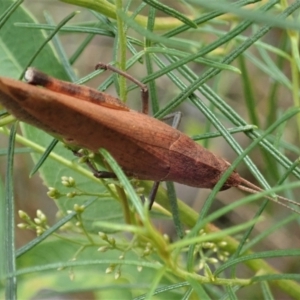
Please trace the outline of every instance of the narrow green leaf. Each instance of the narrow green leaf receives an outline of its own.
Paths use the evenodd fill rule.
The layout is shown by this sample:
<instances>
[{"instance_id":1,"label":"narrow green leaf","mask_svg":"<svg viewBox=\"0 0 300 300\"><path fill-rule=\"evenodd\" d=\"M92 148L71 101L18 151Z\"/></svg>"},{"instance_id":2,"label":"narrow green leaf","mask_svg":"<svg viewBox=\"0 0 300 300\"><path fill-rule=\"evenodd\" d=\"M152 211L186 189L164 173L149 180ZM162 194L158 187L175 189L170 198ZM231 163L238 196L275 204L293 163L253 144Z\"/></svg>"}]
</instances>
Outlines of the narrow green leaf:
<instances>
[{"instance_id":1,"label":"narrow green leaf","mask_svg":"<svg viewBox=\"0 0 300 300\"><path fill-rule=\"evenodd\" d=\"M39 161L37 162L30 173L30 177L32 177L39 169L43 164L44 162L48 157L51 152L55 147L57 145L58 141L57 139L53 139L51 143L49 145L46 150L43 154Z\"/></svg>"},{"instance_id":2,"label":"narrow green leaf","mask_svg":"<svg viewBox=\"0 0 300 300\"><path fill-rule=\"evenodd\" d=\"M251 131L257 129L257 126L253 125L244 125L246 126L242 126L234 128L229 128L227 129L228 133L233 134L241 132ZM204 139L209 139L222 136L223 135L219 132L210 132L204 134L191 136L192 139L196 141Z\"/></svg>"},{"instance_id":3,"label":"narrow green leaf","mask_svg":"<svg viewBox=\"0 0 300 300\"><path fill-rule=\"evenodd\" d=\"M258 127L260 127L259 119L258 118L256 109L256 104L254 98L254 94L251 87L251 81L250 76L246 67L244 57L241 55L239 58L239 62L242 75L244 95L246 106L247 104L247 109L251 123L257 126Z\"/></svg>"},{"instance_id":4,"label":"narrow green leaf","mask_svg":"<svg viewBox=\"0 0 300 300\"><path fill-rule=\"evenodd\" d=\"M194 23L198 25L198 26L214 19L219 16L223 15L224 13L218 10L215 11L202 14L201 15L200 17L194 20ZM184 24L185 25L179 26L177 27L164 34L165 37L170 37L178 35L183 32L185 32L188 28L189 30L189 26ZM227 6L231 6L231 5L236 7L245 6L251 4L253 4L260 1L261 0L239 0L241 1L237 1L234 3L227 3Z\"/></svg>"},{"instance_id":5,"label":"narrow green leaf","mask_svg":"<svg viewBox=\"0 0 300 300\"><path fill-rule=\"evenodd\" d=\"M287 20L281 18L275 17L268 13L264 13L257 10L253 11L246 9L235 7L233 5L229 5L230 3L229 1L219 0L215 1L197 0L197 4L208 9L213 10L220 11L224 13L232 13L246 20L250 20L257 23L261 23L269 26L276 27L284 29L289 29L300 30L300 26L298 22ZM300 4L296 4L296 6L298 5Z\"/></svg>"},{"instance_id":6,"label":"narrow green leaf","mask_svg":"<svg viewBox=\"0 0 300 300\"><path fill-rule=\"evenodd\" d=\"M26 68L25 68L20 77L20 79L22 79L26 71L27 67L31 66L31 65L42 50L47 44L56 34L60 29L62 27L70 20L74 17L80 12L76 11L70 14L59 23L56 28L44 41L36 51L29 61Z\"/></svg>"},{"instance_id":7,"label":"narrow green leaf","mask_svg":"<svg viewBox=\"0 0 300 300\"><path fill-rule=\"evenodd\" d=\"M153 114L160 110L159 109L159 103L157 89L155 82L156 81L150 81L148 85L149 94L151 98L152 115ZM148 30L153 33L153 29L155 21L156 12L155 8L151 7L148 16L147 30ZM145 59L147 71L147 74L152 74L153 72L153 63L151 57L151 53L150 55L146 49L145 54ZM152 41L146 38L145 43L145 48L148 49L152 46Z\"/></svg>"},{"instance_id":8,"label":"narrow green leaf","mask_svg":"<svg viewBox=\"0 0 300 300\"><path fill-rule=\"evenodd\" d=\"M205 58L199 57L195 59L194 58L194 62L197 62L207 66L213 67L218 69L231 71L236 73L241 74L241 70L233 66L227 64L223 64L217 61ZM147 47L145 51L145 53L160 53L178 57L186 57L191 54L186 52L185 52L174 49L163 48L159 47ZM145 83L147 80L147 76L144 80ZM151 77L154 79L152 74Z\"/></svg>"},{"instance_id":9,"label":"narrow green leaf","mask_svg":"<svg viewBox=\"0 0 300 300\"><path fill-rule=\"evenodd\" d=\"M60 220L54 224L51 228L48 229L39 236L34 239L16 251L16 257L20 257L33 248L39 244L48 237L52 234L56 232L57 230L68 222L77 215L77 212L73 211L72 212L68 214ZM94 203L96 199L95 198L89 200L85 203L83 204L85 208L89 207L92 203Z\"/></svg>"},{"instance_id":10,"label":"narrow green leaf","mask_svg":"<svg viewBox=\"0 0 300 300\"><path fill-rule=\"evenodd\" d=\"M7 9L0 17L0 30L2 27L7 21L11 15L12 14L13 14L16 9L22 4L24 0L18 0L10 5Z\"/></svg>"},{"instance_id":11,"label":"narrow green leaf","mask_svg":"<svg viewBox=\"0 0 300 300\"><path fill-rule=\"evenodd\" d=\"M6 275L15 273L16 269L15 254L15 214L14 205L15 207L14 198L14 187L13 174L14 156L15 138L17 127L17 122L12 127L10 134L9 141L7 163L6 173L5 192L5 219L4 217L6 223L4 228L5 236L5 244L6 248L4 260L6 271ZM14 276L10 277L10 275L6 280L5 289L5 293L6 299L17 299L17 278Z\"/></svg>"},{"instance_id":12,"label":"narrow green leaf","mask_svg":"<svg viewBox=\"0 0 300 300\"><path fill-rule=\"evenodd\" d=\"M184 234L180 218L180 215L178 207L176 193L174 185L174 183L170 182L166 182L168 196L170 203L172 215L176 231L177 235L178 238L182 239L184 235Z\"/></svg>"},{"instance_id":13,"label":"narrow green leaf","mask_svg":"<svg viewBox=\"0 0 300 300\"><path fill-rule=\"evenodd\" d=\"M104 158L110 166L122 185L125 190L127 191L129 199L134 206L141 219L145 218L144 214L144 210L142 204L141 205L141 200L135 192L132 186L129 181L120 167L114 159L109 153L109 152L104 149L100 149L100 151L99 151Z\"/></svg>"},{"instance_id":14,"label":"narrow green leaf","mask_svg":"<svg viewBox=\"0 0 300 300\"><path fill-rule=\"evenodd\" d=\"M7 247L6 243L7 241L7 236L6 238L7 233L5 229L8 225L8 217L6 213L7 208L6 197L6 191L1 177L0 182L0 228L4 229L0 231L0 257L2 257L2 261L4 262L6 258ZM5 263L1 263L3 264L0 264L0 278L6 278L7 272L8 272L7 267Z\"/></svg>"},{"instance_id":15,"label":"narrow green leaf","mask_svg":"<svg viewBox=\"0 0 300 300\"><path fill-rule=\"evenodd\" d=\"M178 19L179 20L190 27L195 28L197 28L197 24L196 24L191 20L188 18L183 14L174 9L155 0L144 0L142 1L157 9L161 11L166 14Z\"/></svg>"},{"instance_id":16,"label":"narrow green leaf","mask_svg":"<svg viewBox=\"0 0 300 300\"><path fill-rule=\"evenodd\" d=\"M73 82L77 80L77 76L72 68L66 53L62 45L58 36L58 34L55 34L52 39L53 44L62 64L63 68L67 72L68 76L71 80ZM51 25L55 25L54 21L50 14L44 11L44 15L47 22ZM58 32L57 28L62 28L67 22L73 18L71 14L69 17L68 17L60 23L54 31L54 32ZM78 13L76 12L75 11L74 16Z\"/></svg>"},{"instance_id":17,"label":"narrow green leaf","mask_svg":"<svg viewBox=\"0 0 300 300\"><path fill-rule=\"evenodd\" d=\"M238 299L234 291L232 286L226 286L227 294L228 292L229 298L231 300L238 300Z\"/></svg>"},{"instance_id":18,"label":"narrow green leaf","mask_svg":"<svg viewBox=\"0 0 300 300\"><path fill-rule=\"evenodd\" d=\"M212 299L206 292L202 284L198 282L193 278L190 276L188 276L187 279L194 291L198 297L198 299L200 299L207 300Z\"/></svg>"},{"instance_id":19,"label":"narrow green leaf","mask_svg":"<svg viewBox=\"0 0 300 300\"><path fill-rule=\"evenodd\" d=\"M127 25L143 36L152 41L161 43L167 46L176 48L185 49L190 51L195 47L187 39L185 43L170 39L167 39L163 37L153 33L141 26L129 17L128 16L127 14L122 11L117 11L117 13L123 20Z\"/></svg>"},{"instance_id":20,"label":"narrow green leaf","mask_svg":"<svg viewBox=\"0 0 300 300\"><path fill-rule=\"evenodd\" d=\"M216 275L222 272L228 268L234 265L239 264L243 262L256 259L275 258L281 257L298 256L300 255L300 250L298 249L287 249L283 250L274 250L270 251L258 252L248 255L242 256L228 262L225 262L222 266L218 268L217 272L215 272L215 276ZM284 279L284 274L279 274L283 277L281 278ZM300 273L298 276L299 276L300 279Z\"/></svg>"},{"instance_id":21,"label":"narrow green leaf","mask_svg":"<svg viewBox=\"0 0 300 300\"><path fill-rule=\"evenodd\" d=\"M260 283L264 297L264 299L273 300L275 300L274 296L273 296L271 291L270 288L269 284L265 281L264 281Z\"/></svg>"}]
</instances>

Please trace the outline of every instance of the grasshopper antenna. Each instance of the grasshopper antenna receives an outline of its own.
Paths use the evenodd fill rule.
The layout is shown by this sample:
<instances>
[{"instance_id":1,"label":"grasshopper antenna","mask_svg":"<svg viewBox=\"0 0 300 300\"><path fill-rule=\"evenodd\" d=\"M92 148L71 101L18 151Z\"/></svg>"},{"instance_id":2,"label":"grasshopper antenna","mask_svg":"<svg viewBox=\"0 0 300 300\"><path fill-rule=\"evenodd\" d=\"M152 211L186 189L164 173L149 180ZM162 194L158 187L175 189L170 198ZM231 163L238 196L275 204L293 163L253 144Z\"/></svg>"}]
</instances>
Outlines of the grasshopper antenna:
<instances>
[{"instance_id":1,"label":"grasshopper antenna","mask_svg":"<svg viewBox=\"0 0 300 300\"><path fill-rule=\"evenodd\" d=\"M276 195L276 196L280 201L279 201L276 199L266 195L263 197L269 200L286 208L298 214L300 214L300 212L297 210L282 202L281 201L294 205L298 207L300 206L300 203L297 202L289 199L282 196ZM265 191L254 184L241 177L241 184L237 186L236 187L240 190L253 194L257 194Z\"/></svg>"}]
</instances>

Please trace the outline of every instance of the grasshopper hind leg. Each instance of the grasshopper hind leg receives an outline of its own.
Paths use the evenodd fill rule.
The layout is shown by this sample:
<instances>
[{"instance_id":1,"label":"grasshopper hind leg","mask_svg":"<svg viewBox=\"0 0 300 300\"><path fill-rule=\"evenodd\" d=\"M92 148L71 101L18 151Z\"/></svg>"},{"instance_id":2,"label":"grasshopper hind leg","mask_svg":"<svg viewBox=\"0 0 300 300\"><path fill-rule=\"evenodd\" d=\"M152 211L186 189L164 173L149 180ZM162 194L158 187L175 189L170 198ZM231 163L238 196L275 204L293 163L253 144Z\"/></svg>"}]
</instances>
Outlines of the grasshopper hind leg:
<instances>
[{"instance_id":1,"label":"grasshopper hind leg","mask_svg":"<svg viewBox=\"0 0 300 300\"><path fill-rule=\"evenodd\" d=\"M85 161L85 163L92 172L95 177L100 179L101 177L102 179L109 178L116 178L116 176L113 172L103 171L99 171L94 164L88 157ZM73 154L78 157L81 158L85 157L83 156L85 155L79 152L80 151L73 150Z\"/></svg>"},{"instance_id":2,"label":"grasshopper hind leg","mask_svg":"<svg viewBox=\"0 0 300 300\"><path fill-rule=\"evenodd\" d=\"M152 207L155 200L155 199L157 192L160 182L158 180L156 183L155 181L151 189L150 193L148 197L149 205L149 209L150 211Z\"/></svg>"},{"instance_id":3,"label":"grasshopper hind leg","mask_svg":"<svg viewBox=\"0 0 300 300\"><path fill-rule=\"evenodd\" d=\"M148 87L144 84L126 72L123 71L109 64L105 64L105 63L100 62L96 65L95 69L100 69L109 70L118 74L126 78L134 83L139 86L141 90L142 108L142 113L149 115L149 94ZM161 120L166 121L172 120L171 126L177 129L179 125L182 116L181 112L176 112L167 115ZM160 182L158 181L159 182L154 182L149 195L148 197L149 201L149 210L152 208L157 192ZM144 198L142 195L141 199L144 200ZM95 173L93 174L97 177ZM104 178L106 177L102 177L100 178ZM108 177L111 178L113 177Z\"/></svg>"},{"instance_id":4,"label":"grasshopper hind leg","mask_svg":"<svg viewBox=\"0 0 300 300\"><path fill-rule=\"evenodd\" d=\"M171 126L176 129L177 129L180 123L182 115L181 112L175 112L165 116L165 117L161 120L166 121L172 120ZM149 201L149 210L151 210L153 204L157 193L160 182L161 181L157 181L156 183L155 181L151 189L150 193L148 197Z\"/></svg>"},{"instance_id":5,"label":"grasshopper hind leg","mask_svg":"<svg viewBox=\"0 0 300 300\"><path fill-rule=\"evenodd\" d=\"M106 63L99 62L95 67L96 70L99 69L109 70L118 74L126 78L134 83L140 87L141 91L142 107L142 111L143 113L148 115L149 113L149 94L147 85L144 84L126 72L123 71L109 64L104 64Z\"/></svg>"}]
</instances>

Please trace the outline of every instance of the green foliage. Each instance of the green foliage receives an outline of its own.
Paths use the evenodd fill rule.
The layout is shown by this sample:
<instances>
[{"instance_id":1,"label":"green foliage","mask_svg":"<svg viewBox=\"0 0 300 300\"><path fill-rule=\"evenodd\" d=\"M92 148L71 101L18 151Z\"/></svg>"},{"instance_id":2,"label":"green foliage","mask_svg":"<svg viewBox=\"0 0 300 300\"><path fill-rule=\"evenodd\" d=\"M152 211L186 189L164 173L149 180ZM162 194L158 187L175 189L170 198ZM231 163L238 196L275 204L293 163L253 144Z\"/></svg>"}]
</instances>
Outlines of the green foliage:
<instances>
[{"instance_id":1,"label":"green foliage","mask_svg":"<svg viewBox=\"0 0 300 300\"><path fill-rule=\"evenodd\" d=\"M149 86L152 107L155 117L161 118L178 108L194 114L198 121L190 120L191 127L201 133L193 137L214 151L229 146L237 154L237 159L208 196L202 209L195 210L177 198L172 184L167 182L167 191L160 186L152 212L141 200L141 195L148 195L151 183L129 180L107 151L101 149L98 154L104 159L106 168L117 175L117 179L98 180L84 163L80 163L70 150L37 128L20 123L21 134L16 135L15 153L29 153L58 210L56 222L48 221L48 214L38 209L36 216L19 210L18 230L33 230L36 234L35 238L15 251L14 232L13 194L11 189L16 187L11 174L13 164L12 153L14 127L7 125L13 118L3 114L0 131L3 139L11 134L9 147L0 152L2 156L8 155L5 186L0 182L1 200L1 228L8 229L1 233L1 255L8 264L1 266L0 295L9 299L51 296L63 293L83 293L87 297L99 299L206 299L256 297L268 299L277 297L275 286L284 294L296 299L300 299L299 266L278 270L265 260L270 258L283 263L285 258L296 258L300 255L298 239L292 249L282 245L282 249L265 248L270 235L297 226L298 214L286 214L273 207L269 208L266 201L255 206L264 195L281 192L288 198L295 198L294 189L299 188L300 171L298 167L300 122L299 105L299 45L298 0L289 6L283 1L238 1L234 3L223 1L188 1L177 3L148 0L139 5L135 1L110 3L104 0L62 0L64 8L74 9L71 3L82 7L82 19L76 10L61 17L57 26L49 13L45 13L45 25L37 22L21 2L0 1L0 75L19 79L29 65L60 79L84 83L103 72L93 72L78 80L83 68L76 67L85 51L92 49L95 36L109 38L112 43L109 48L101 43L89 58L96 65L99 53L109 55L109 60L125 71L134 65L142 75L138 79ZM211 208L226 177L236 167L241 169L243 176L253 175L266 192L245 197L211 213ZM126 80L107 73L107 78L99 88L103 90L114 84L122 100L131 99L135 85L126 86ZM246 218L221 229L212 224L242 208ZM167 220L177 232L171 239L160 231L161 222ZM72 55L66 55L67 42L62 39L75 36ZM94 155L84 150L80 160L94 159ZM236 132L248 138L248 147L237 137ZM288 104L282 102L279 94L289 99ZM215 144L216 136L227 143ZM235 93L239 93L238 99L224 101L231 97L235 98ZM266 39L277 33L270 44ZM241 273L246 265L249 273ZM262 214L270 223L264 224ZM258 233L262 223L266 227ZM276 40L280 30L280 42ZM269 219L272 213L277 219ZM256 148L256 155L251 155Z\"/></svg>"}]
</instances>

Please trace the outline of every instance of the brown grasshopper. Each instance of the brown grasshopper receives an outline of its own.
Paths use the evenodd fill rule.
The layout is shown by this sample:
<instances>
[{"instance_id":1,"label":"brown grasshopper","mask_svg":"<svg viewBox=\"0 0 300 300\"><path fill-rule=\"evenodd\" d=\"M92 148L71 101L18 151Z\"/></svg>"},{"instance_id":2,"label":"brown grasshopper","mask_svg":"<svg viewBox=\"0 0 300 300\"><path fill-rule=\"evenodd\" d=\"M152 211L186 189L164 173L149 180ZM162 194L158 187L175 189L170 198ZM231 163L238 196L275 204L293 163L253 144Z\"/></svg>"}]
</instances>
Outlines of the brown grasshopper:
<instances>
[{"instance_id":1,"label":"brown grasshopper","mask_svg":"<svg viewBox=\"0 0 300 300\"><path fill-rule=\"evenodd\" d=\"M125 76L140 86L142 90L143 100L143 113L138 112L130 109L120 100L107 94L88 87L58 80L31 68L26 71L25 78L29 84L4 77L0 77L0 101L10 113L19 119L42 129L57 137L61 137L70 144L85 148L97 153L100 148L105 148L110 152L127 175L143 180L151 180L156 182L167 181L172 181L195 187L212 189L230 165L224 158L218 157L194 141L183 133L161 121L148 115L148 92L147 87L127 74L109 65L98 64L97 68L108 68ZM263 190L240 176L235 170L228 178L220 190L225 190L232 187L251 193L257 193ZM103 178L114 177L113 173L97 171L95 176ZM286 205L266 195L266 198L282 205ZM294 202L281 196L277 196L280 200ZM153 192L150 208L155 196ZM37 85L45 87L40 89Z\"/></svg>"}]
</instances>

